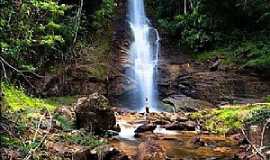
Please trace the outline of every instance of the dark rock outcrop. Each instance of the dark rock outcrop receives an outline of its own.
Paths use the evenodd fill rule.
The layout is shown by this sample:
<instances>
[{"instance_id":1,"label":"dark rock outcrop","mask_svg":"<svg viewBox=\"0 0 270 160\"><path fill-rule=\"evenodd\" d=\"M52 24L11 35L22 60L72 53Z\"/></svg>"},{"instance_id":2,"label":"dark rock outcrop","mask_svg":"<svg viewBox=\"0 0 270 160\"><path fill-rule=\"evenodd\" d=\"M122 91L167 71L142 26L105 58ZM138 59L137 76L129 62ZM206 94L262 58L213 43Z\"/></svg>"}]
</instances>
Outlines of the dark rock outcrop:
<instances>
[{"instance_id":1,"label":"dark rock outcrop","mask_svg":"<svg viewBox=\"0 0 270 160\"><path fill-rule=\"evenodd\" d=\"M155 130L157 126L153 124L146 124L139 126L135 131L135 133L140 133L144 132L151 131Z\"/></svg>"},{"instance_id":2,"label":"dark rock outcrop","mask_svg":"<svg viewBox=\"0 0 270 160\"><path fill-rule=\"evenodd\" d=\"M193 98L182 95L173 95L164 99L163 98L163 103L167 106L171 108L176 112L184 111L185 112L192 112L197 111L208 108L213 108L213 105L205 101L204 101L197 99L193 99Z\"/></svg>"},{"instance_id":3,"label":"dark rock outcrop","mask_svg":"<svg viewBox=\"0 0 270 160\"><path fill-rule=\"evenodd\" d=\"M179 92L193 98L205 100L211 103L216 104L220 104L225 102L232 103L236 101L239 103L243 103L260 102L260 98L269 94L270 84L269 82L263 80L253 76L242 75L234 73L229 73L217 71L215 72L199 72L193 73L188 76L181 76L177 78L177 84Z\"/></svg>"},{"instance_id":4,"label":"dark rock outcrop","mask_svg":"<svg viewBox=\"0 0 270 160\"><path fill-rule=\"evenodd\" d=\"M76 123L78 128L84 128L89 131L93 131L96 132L113 129L113 128L116 123L116 119L113 111L111 111L107 98L97 93L95 93L87 97L80 98L77 103L75 107L76 119Z\"/></svg>"},{"instance_id":5,"label":"dark rock outcrop","mask_svg":"<svg viewBox=\"0 0 270 160\"><path fill-rule=\"evenodd\" d=\"M45 97L51 96L55 96L78 95L84 95L91 94L97 92L103 94L107 94L106 81L107 74L106 69L103 65L97 66L86 65L80 64L81 65L73 64L72 65L68 65L62 68L55 69L54 73L44 73L44 77L38 80L33 80L34 86L37 86L35 90L31 91L34 94L41 95Z\"/></svg>"}]
</instances>

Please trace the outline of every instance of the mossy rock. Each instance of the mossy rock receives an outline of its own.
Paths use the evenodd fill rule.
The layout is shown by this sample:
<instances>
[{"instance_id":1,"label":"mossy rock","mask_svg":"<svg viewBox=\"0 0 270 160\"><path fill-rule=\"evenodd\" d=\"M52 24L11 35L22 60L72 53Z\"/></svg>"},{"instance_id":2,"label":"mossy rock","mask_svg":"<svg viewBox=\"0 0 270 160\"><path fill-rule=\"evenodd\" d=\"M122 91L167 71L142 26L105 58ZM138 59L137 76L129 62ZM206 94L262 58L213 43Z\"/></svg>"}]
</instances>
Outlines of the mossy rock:
<instances>
[{"instance_id":1,"label":"mossy rock","mask_svg":"<svg viewBox=\"0 0 270 160\"><path fill-rule=\"evenodd\" d=\"M79 99L75 107L76 119L76 123L78 128L83 128L89 131L92 131L96 133L99 133L104 131L113 129L113 128L116 123L116 118L113 111L110 108L109 102L107 98L97 93L93 93L95 94L92 94L87 97L83 97Z\"/></svg>"}]
</instances>

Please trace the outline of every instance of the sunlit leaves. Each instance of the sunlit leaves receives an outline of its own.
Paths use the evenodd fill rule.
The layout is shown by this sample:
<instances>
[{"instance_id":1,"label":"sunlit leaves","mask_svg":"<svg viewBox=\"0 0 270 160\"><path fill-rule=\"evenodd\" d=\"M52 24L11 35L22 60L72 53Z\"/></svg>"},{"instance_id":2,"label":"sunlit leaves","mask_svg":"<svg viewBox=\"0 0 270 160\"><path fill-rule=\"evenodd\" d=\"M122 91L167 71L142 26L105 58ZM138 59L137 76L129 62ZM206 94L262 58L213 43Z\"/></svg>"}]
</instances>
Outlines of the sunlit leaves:
<instances>
[{"instance_id":1,"label":"sunlit leaves","mask_svg":"<svg viewBox=\"0 0 270 160\"><path fill-rule=\"evenodd\" d=\"M57 5L59 4L55 1L51 0L32 0L32 4L36 7L41 9L47 11L51 12L53 15L59 15L63 16L65 11L67 8L67 6L63 4L61 5Z\"/></svg>"},{"instance_id":2,"label":"sunlit leaves","mask_svg":"<svg viewBox=\"0 0 270 160\"><path fill-rule=\"evenodd\" d=\"M63 37L59 35L49 35L42 37L42 39L40 43L40 44L45 45L49 47L52 47L56 42L63 43L64 41Z\"/></svg>"},{"instance_id":3,"label":"sunlit leaves","mask_svg":"<svg viewBox=\"0 0 270 160\"><path fill-rule=\"evenodd\" d=\"M47 28L51 30L59 30L63 27L59 24L54 23L56 22L51 21L47 24Z\"/></svg>"},{"instance_id":4,"label":"sunlit leaves","mask_svg":"<svg viewBox=\"0 0 270 160\"><path fill-rule=\"evenodd\" d=\"M106 27L107 26L109 22L112 17L115 10L116 4L114 0L103 0L102 4L99 10L97 10L93 16L94 22L93 20L92 26L97 29L104 27Z\"/></svg>"},{"instance_id":5,"label":"sunlit leaves","mask_svg":"<svg viewBox=\"0 0 270 160\"><path fill-rule=\"evenodd\" d=\"M53 55L51 54L54 53L55 57L62 56L61 51L65 49L64 45L70 45L67 43L71 43L74 28L69 26L73 26L73 16L71 11L70 13L70 6L58 3L58 1L54 0L24 0L17 7L11 2L5 3L1 9L0 7L0 36L1 48L4 54L4 58L8 60L12 60L13 65L20 68L24 65L32 65L37 68L41 64L39 61L45 62L49 60L49 55ZM67 12L69 12L69 16L64 15Z\"/></svg>"}]
</instances>

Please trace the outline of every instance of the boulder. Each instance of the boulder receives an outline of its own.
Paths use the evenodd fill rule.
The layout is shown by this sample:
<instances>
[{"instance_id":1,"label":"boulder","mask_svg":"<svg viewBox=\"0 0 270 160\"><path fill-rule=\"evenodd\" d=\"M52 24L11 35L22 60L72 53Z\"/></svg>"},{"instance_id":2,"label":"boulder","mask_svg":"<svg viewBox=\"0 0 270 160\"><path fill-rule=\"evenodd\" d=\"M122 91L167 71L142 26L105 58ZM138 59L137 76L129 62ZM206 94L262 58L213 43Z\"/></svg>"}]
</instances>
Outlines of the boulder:
<instances>
[{"instance_id":1,"label":"boulder","mask_svg":"<svg viewBox=\"0 0 270 160\"><path fill-rule=\"evenodd\" d=\"M204 101L197 99L193 99L193 98L182 95L173 95L171 96L166 98L161 101L165 104L167 104L167 106L173 108L174 111L177 112L182 112L180 111L189 112L194 112L208 108L210 108L214 107L213 105L205 101Z\"/></svg>"},{"instance_id":2,"label":"boulder","mask_svg":"<svg viewBox=\"0 0 270 160\"><path fill-rule=\"evenodd\" d=\"M234 141L236 141L238 145L244 145L249 144L249 143L245 137L240 133L236 133L236 134L231 135L229 138Z\"/></svg>"},{"instance_id":3,"label":"boulder","mask_svg":"<svg viewBox=\"0 0 270 160\"><path fill-rule=\"evenodd\" d=\"M193 140L191 140L194 145L202 146L206 146L208 144L202 140L199 136L196 136L191 139Z\"/></svg>"},{"instance_id":4,"label":"boulder","mask_svg":"<svg viewBox=\"0 0 270 160\"><path fill-rule=\"evenodd\" d=\"M116 118L113 111L110 109L109 102L107 98L97 93L94 93L87 97L83 97L79 99L75 107L76 119L76 124L78 128L83 128L89 131L98 132L106 130L110 130L113 129L113 128L116 123Z\"/></svg>"},{"instance_id":5,"label":"boulder","mask_svg":"<svg viewBox=\"0 0 270 160\"><path fill-rule=\"evenodd\" d=\"M176 122L174 121L183 122L188 121L188 117L187 117L182 113L178 112L180 113L177 113L171 114L170 119L171 122Z\"/></svg>"},{"instance_id":6,"label":"boulder","mask_svg":"<svg viewBox=\"0 0 270 160\"><path fill-rule=\"evenodd\" d=\"M184 122L176 122L162 126L166 129L169 130L184 130L191 131L195 131L196 126L197 124L195 122L191 121L188 121Z\"/></svg>"},{"instance_id":7,"label":"boulder","mask_svg":"<svg viewBox=\"0 0 270 160\"><path fill-rule=\"evenodd\" d=\"M155 141L151 140L147 140L146 142L141 143L138 147L138 151L136 156L136 160L166 160L166 156L165 151L161 146L160 144L159 144Z\"/></svg>"},{"instance_id":8,"label":"boulder","mask_svg":"<svg viewBox=\"0 0 270 160\"><path fill-rule=\"evenodd\" d=\"M140 133L144 132L151 131L155 130L157 126L154 124L146 124L139 126L135 131L135 133Z\"/></svg>"},{"instance_id":9,"label":"boulder","mask_svg":"<svg viewBox=\"0 0 270 160\"><path fill-rule=\"evenodd\" d=\"M99 159L108 160L130 160L130 158L122 152L121 152L118 150L107 145L103 145L105 146L100 146L92 150L91 149L91 153L92 155L96 155L97 159L91 159L91 158L87 160L101 160Z\"/></svg>"},{"instance_id":10,"label":"boulder","mask_svg":"<svg viewBox=\"0 0 270 160\"><path fill-rule=\"evenodd\" d=\"M76 155L74 159L77 160L86 160L91 157L90 156L91 154L89 148L76 144L72 144L65 142L57 142L49 141L45 143L46 150L51 154L57 156L63 157L63 156L71 158L74 155Z\"/></svg>"},{"instance_id":11,"label":"boulder","mask_svg":"<svg viewBox=\"0 0 270 160\"><path fill-rule=\"evenodd\" d=\"M55 110L55 114L63 116L67 119L69 120L73 120L74 118L75 117L73 108L70 106L62 106L60 107Z\"/></svg>"}]
</instances>

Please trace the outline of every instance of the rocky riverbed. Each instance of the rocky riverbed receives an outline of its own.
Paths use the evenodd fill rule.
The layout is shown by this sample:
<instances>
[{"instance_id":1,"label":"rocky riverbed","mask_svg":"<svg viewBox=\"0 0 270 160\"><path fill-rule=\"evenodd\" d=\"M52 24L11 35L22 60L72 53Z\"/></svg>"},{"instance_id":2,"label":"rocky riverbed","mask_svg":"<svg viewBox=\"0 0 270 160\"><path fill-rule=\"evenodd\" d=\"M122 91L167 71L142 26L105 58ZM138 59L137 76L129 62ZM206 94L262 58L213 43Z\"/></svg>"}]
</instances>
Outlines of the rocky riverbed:
<instances>
[{"instance_id":1,"label":"rocky riverbed","mask_svg":"<svg viewBox=\"0 0 270 160\"><path fill-rule=\"evenodd\" d=\"M219 135L209 134L208 132L200 131L197 123L189 120L184 114L176 113L168 113L165 112L161 113L151 113L146 116L140 113L122 113L117 115L117 123L121 129L119 135L114 137L109 141L112 146L129 156L130 159L135 159L139 157L143 157L143 159L153 158L158 159L188 160L205 159L231 159L237 156L239 149L239 142L232 138ZM167 127L169 126L175 126L173 127ZM158 157L152 157L156 155Z\"/></svg>"}]
</instances>

